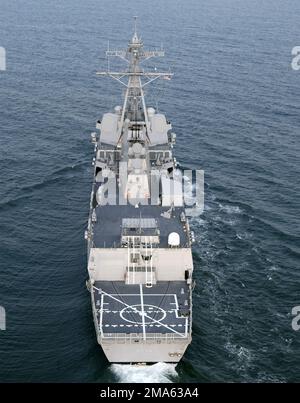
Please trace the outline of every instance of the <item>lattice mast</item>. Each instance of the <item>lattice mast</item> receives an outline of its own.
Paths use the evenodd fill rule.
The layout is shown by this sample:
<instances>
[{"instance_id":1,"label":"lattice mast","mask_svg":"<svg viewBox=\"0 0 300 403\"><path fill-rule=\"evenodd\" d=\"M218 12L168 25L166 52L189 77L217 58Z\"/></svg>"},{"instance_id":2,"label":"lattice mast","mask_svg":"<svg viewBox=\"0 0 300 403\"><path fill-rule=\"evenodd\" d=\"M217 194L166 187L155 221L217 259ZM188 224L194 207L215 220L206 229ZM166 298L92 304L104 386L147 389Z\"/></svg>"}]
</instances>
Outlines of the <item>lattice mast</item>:
<instances>
[{"instance_id":1,"label":"lattice mast","mask_svg":"<svg viewBox=\"0 0 300 403\"><path fill-rule=\"evenodd\" d=\"M124 86L126 87L121 118L121 123L119 127L119 137L121 137L125 119L136 120L137 110L142 109L147 132L147 137L150 130L149 123L144 94L144 87L150 83L160 78L166 80L170 80L173 75L171 72L146 72L141 67L141 63L154 57L163 57L165 53L163 49L157 50L144 50L142 41L137 32L137 17L134 17L134 34L126 50L113 50L107 49L106 54L108 60L112 57L119 57L128 64L128 68L123 71L111 71L109 62L107 71L97 72L97 76L108 76L114 79Z\"/></svg>"}]
</instances>

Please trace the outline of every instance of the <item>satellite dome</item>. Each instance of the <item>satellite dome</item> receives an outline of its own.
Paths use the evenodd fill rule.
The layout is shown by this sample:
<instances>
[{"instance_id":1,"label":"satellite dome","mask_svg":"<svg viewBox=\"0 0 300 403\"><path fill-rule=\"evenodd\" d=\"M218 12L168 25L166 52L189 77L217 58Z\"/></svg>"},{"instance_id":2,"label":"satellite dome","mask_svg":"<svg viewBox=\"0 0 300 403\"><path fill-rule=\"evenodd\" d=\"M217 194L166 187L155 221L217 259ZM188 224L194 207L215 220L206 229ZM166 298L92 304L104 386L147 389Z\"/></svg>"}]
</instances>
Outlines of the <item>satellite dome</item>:
<instances>
[{"instance_id":1,"label":"satellite dome","mask_svg":"<svg viewBox=\"0 0 300 403\"><path fill-rule=\"evenodd\" d=\"M132 145L132 149L134 153L134 154L139 155L141 154L143 150L143 146L139 143L135 143Z\"/></svg>"},{"instance_id":2,"label":"satellite dome","mask_svg":"<svg viewBox=\"0 0 300 403\"><path fill-rule=\"evenodd\" d=\"M180 237L178 233L174 232L173 232L168 235L168 245L171 247L176 247L180 245Z\"/></svg>"},{"instance_id":3,"label":"satellite dome","mask_svg":"<svg viewBox=\"0 0 300 403\"><path fill-rule=\"evenodd\" d=\"M122 109L122 107L118 105L119 106L115 106L114 110L116 114L120 114Z\"/></svg>"},{"instance_id":4,"label":"satellite dome","mask_svg":"<svg viewBox=\"0 0 300 403\"><path fill-rule=\"evenodd\" d=\"M155 113L155 109L151 107L150 106L147 110L149 118L153 116Z\"/></svg>"}]
</instances>

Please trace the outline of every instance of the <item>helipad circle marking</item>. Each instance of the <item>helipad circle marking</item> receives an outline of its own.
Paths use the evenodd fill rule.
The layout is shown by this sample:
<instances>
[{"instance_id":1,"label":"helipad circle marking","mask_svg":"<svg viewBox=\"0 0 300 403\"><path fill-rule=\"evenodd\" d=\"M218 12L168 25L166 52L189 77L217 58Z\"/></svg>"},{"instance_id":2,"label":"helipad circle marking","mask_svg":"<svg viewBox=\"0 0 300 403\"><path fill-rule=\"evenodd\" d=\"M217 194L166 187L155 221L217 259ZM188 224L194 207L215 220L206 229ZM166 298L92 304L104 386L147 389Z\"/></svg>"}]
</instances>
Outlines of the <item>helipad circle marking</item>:
<instances>
[{"instance_id":1,"label":"helipad circle marking","mask_svg":"<svg viewBox=\"0 0 300 403\"><path fill-rule=\"evenodd\" d=\"M165 310L157 306L152 305L144 304L144 322L141 318L141 321L136 320L136 321L126 318L125 315L129 316L130 317L133 315L137 315L142 318L142 309L141 304L135 304L137 305L133 305L123 308L120 312L120 317L125 321L131 323L135 323L142 325L143 323L146 325L148 324L162 321L166 316L167 315ZM149 317L153 312L148 313L147 311L150 307L155 313L155 318L151 319ZM127 312L130 311L132 312Z\"/></svg>"}]
</instances>

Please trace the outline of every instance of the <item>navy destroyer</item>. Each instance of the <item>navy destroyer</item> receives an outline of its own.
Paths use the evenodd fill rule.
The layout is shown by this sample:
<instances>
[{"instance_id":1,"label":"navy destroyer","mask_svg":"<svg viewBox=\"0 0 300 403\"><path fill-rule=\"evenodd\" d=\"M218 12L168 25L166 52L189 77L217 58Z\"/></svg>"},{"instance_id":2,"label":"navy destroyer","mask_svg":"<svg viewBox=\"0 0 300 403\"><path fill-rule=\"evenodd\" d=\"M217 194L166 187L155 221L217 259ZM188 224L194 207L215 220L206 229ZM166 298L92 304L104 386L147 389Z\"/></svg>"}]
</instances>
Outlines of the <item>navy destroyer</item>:
<instances>
[{"instance_id":1,"label":"navy destroyer","mask_svg":"<svg viewBox=\"0 0 300 403\"><path fill-rule=\"evenodd\" d=\"M111 70L96 73L100 76L108 76L119 82L125 89L123 104L114 108L113 112L104 113L103 117L96 124L97 132L92 133L92 141L95 145L94 168L94 179L92 188L88 226L85 235L88 245L88 285L90 292L97 339L109 361L115 363L145 363L166 362L175 363L180 360L191 341L192 315L193 264L191 246L193 239L183 201L182 176L172 152L176 136L171 130L171 124L162 113L158 113L154 108L146 106L144 91L145 86L158 79L171 79L171 72L145 71L140 63L153 57L164 56L163 49L146 51L136 29L126 50L107 50L107 57L118 57L127 63L127 69L119 72Z\"/></svg>"}]
</instances>

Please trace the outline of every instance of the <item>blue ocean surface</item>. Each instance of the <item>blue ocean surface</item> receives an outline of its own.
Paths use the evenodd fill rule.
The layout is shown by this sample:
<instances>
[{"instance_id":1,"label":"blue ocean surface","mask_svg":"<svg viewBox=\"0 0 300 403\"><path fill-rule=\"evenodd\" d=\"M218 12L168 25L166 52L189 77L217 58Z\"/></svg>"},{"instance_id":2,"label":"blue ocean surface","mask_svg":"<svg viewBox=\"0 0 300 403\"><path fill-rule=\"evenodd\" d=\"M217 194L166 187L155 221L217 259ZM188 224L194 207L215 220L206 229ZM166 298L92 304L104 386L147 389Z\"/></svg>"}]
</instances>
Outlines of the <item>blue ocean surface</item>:
<instances>
[{"instance_id":1,"label":"blue ocean surface","mask_svg":"<svg viewBox=\"0 0 300 403\"><path fill-rule=\"evenodd\" d=\"M0 0L0 45L6 49L7 71L0 71L0 302L6 311L6 331L0 331L0 381L47 382L163 382L300 382L300 332L292 330L292 308L300 304L300 226L299 217L300 189L299 142L300 72L291 69L292 47L300 45L299 22L300 4L298 0L41 0ZM195 235L194 254L196 287L194 292L193 341L179 365L157 364L142 370L108 363L96 340L89 295L85 285L87 276L84 232L86 228L92 180L90 132L94 130L96 120L121 102L122 88L112 80L95 77L96 69L106 69L105 51L108 39L112 48L125 47L133 34L133 15L139 15L138 28L146 47L165 46L167 56L151 65L175 72L172 81L163 81L148 89L146 102L167 114L177 135L176 157L184 168L205 170L205 211L191 222Z\"/></svg>"}]
</instances>

